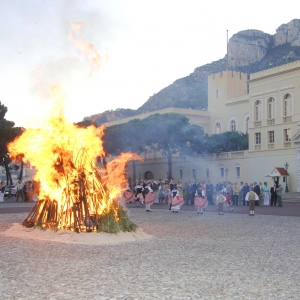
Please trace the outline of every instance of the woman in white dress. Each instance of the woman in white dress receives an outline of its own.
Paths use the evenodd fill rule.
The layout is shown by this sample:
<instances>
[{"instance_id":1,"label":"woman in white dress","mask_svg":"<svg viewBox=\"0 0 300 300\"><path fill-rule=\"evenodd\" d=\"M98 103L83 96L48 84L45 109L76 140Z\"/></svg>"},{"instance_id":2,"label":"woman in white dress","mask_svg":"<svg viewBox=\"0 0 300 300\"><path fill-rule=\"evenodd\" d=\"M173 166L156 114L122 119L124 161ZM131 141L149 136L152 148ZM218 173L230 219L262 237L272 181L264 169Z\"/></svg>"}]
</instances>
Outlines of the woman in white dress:
<instances>
[{"instance_id":1,"label":"woman in white dress","mask_svg":"<svg viewBox=\"0 0 300 300\"><path fill-rule=\"evenodd\" d=\"M270 190L268 186L267 187L267 182L264 182L264 184L262 188L262 193L263 191L262 195L264 200L263 204L266 206L268 206L270 201Z\"/></svg>"}]
</instances>

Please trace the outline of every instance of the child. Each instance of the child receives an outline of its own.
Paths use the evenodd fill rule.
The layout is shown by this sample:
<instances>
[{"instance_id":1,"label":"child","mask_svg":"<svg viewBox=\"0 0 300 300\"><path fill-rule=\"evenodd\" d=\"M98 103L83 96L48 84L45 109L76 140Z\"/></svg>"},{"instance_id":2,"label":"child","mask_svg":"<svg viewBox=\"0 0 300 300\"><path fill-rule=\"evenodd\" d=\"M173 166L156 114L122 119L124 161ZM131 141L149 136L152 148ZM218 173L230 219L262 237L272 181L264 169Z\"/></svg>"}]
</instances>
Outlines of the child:
<instances>
[{"instance_id":1,"label":"child","mask_svg":"<svg viewBox=\"0 0 300 300\"><path fill-rule=\"evenodd\" d=\"M219 191L216 198L216 202L218 206L218 214L220 215L224 215L223 211L223 207L225 199L225 198L222 193L223 192Z\"/></svg>"},{"instance_id":2,"label":"child","mask_svg":"<svg viewBox=\"0 0 300 300\"><path fill-rule=\"evenodd\" d=\"M175 183L173 186L173 190L171 191L170 204L169 210L173 210L171 211L174 212L178 213L178 210L179 212L181 206L184 204L184 200L182 196L180 196L178 189L177 191L177 186Z\"/></svg>"},{"instance_id":3,"label":"child","mask_svg":"<svg viewBox=\"0 0 300 300\"><path fill-rule=\"evenodd\" d=\"M233 211L232 205L231 196L227 193L225 197L225 205L223 206L228 207L230 206L231 207L230 210Z\"/></svg>"},{"instance_id":4,"label":"child","mask_svg":"<svg viewBox=\"0 0 300 300\"><path fill-rule=\"evenodd\" d=\"M205 196L205 192L202 188L198 188L196 191L194 201L195 208L196 206L198 210L197 214L201 213L202 215L203 213L203 209L207 208L208 202Z\"/></svg>"},{"instance_id":5,"label":"child","mask_svg":"<svg viewBox=\"0 0 300 300\"><path fill-rule=\"evenodd\" d=\"M135 197L136 195L136 200L138 203L137 207L138 205L139 207L140 202L143 206L144 204L144 200L142 192L144 191L144 189L142 181L140 181L136 187L135 185L135 192L136 190Z\"/></svg>"},{"instance_id":6,"label":"child","mask_svg":"<svg viewBox=\"0 0 300 300\"><path fill-rule=\"evenodd\" d=\"M149 182L148 180L147 185L145 188L145 200L146 208L146 212L151 212L150 206L155 202L156 198L156 193L152 190L151 185L152 184L150 180Z\"/></svg>"}]
</instances>

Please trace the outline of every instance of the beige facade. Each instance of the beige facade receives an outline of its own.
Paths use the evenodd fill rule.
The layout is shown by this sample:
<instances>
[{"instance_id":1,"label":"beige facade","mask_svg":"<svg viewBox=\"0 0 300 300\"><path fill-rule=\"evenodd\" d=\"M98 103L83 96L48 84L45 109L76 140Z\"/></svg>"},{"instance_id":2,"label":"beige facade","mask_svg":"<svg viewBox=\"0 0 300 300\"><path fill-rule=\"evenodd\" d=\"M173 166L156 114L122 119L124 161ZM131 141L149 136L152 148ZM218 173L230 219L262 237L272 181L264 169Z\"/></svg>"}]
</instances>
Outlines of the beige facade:
<instances>
[{"instance_id":1,"label":"beige facade","mask_svg":"<svg viewBox=\"0 0 300 300\"><path fill-rule=\"evenodd\" d=\"M188 181L189 179L210 180L215 184L219 181L227 180L240 182L267 181L269 185L273 184L274 178L267 176L277 167L284 168L288 162L288 187L290 192L300 191L300 135L298 131L298 122L300 122L300 61L295 62L249 75L242 73L227 71L209 76L208 81L208 111L199 111L175 108L170 108L130 118L143 118L155 113L178 113L186 115L192 123L202 126L208 134L220 133L227 131L240 131L249 134L249 150L243 151L190 157L184 156L175 156L173 162L173 177L177 180ZM167 177L167 160L159 153L150 153L144 153L144 161L136 164L136 178L147 178L163 179ZM132 166L128 166L129 177L133 179ZM280 177L279 181L285 188L286 184L285 178ZM118 123L125 123L130 119L121 119ZM117 124L113 122L108 125Z\"/></svg>"}]
</instances>

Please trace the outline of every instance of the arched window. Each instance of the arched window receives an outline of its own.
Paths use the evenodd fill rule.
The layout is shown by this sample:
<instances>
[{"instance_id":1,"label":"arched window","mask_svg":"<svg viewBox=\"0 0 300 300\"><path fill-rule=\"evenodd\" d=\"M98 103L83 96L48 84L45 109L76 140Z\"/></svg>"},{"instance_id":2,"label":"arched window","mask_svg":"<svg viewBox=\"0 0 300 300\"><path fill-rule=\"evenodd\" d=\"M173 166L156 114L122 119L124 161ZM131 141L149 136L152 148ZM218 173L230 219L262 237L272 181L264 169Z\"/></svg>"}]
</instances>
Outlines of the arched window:
<instances>
[{"instance_id":1,"label":"arched window","mask_svg":"<svg viewBox=\"0 0 300 300\"><path fill-rule=\"evenodd\" d=\"M268 119L274 119L275 117L275 99L272 97L268 99L268 105L267 103L268 107L267 111L268 115Z\"/></svg>"},{"instance_id":2,"label":"arched window","mask_svg":"<svg viewBox=\"0 0 300 300\"><path fill-rule=\"evenodd\" d=\"M248 129L249 117L246 119L246 133L248 133Z\"/></svg>"},{"instance_id":3,"label":"arched window","mask_svg":"<svg viewBox=\"0 0 300 300\"><path fill-rule=\"evenodd\" d=\"M255 121L261 121L261 101L259 100L258 99L255 103Z\"/></svg>"},{"instance_id":4,"label":"arched window","mask_svg":"<svg viewBox=\"0 0 300 300\"><path fill-rule=\"evenodd\" d=\"M221 125L218 121L216 124L215 131L216 134L220 134L221 132Z\"/></svg>"},{"instance_id":5,"label":"arched window","mask_svg":"<svg viewBox=\"0 0 300 300\"><path fill-rule=\"evenodd\" d=\"M146 173L145 171L144 178L147 180L149 180L154 178L153 173L149 171L147 171Z\"/></svg>"},{"instance_id":6,"label":"arched window","mask_svg":"<svg viewBox=\"0 0 300 300\"><path fill-rule=\"evenodd\" d=\"M286 94L284 97L284 114L285 118L287 116L291 116L292 114L292 99L290 94Z\"/></svg>"},{"instance_id":7,"label":"arched window","mask_svg":"<svg viewBox=\"0 0 300 300\"><path fill-rule=\"evenodd\" d=\"M236 131L236 124L235 120L231 120L230 123L230 130L233 131L231 132Z\"/></svg>"}]
</instances>

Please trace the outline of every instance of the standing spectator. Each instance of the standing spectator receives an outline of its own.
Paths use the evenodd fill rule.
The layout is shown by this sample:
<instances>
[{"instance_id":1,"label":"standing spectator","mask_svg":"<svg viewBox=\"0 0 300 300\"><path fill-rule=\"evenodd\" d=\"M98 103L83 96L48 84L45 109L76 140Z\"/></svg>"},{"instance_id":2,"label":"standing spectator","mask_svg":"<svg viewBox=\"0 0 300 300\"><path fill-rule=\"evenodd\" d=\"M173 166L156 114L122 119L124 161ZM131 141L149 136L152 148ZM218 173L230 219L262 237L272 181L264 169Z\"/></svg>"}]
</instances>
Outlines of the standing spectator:
<instances>
[{"instance_id":1,"label":"standing spectator","mask_svg":"<svg viewBox=\"0 0 300 300\"><path fill-rule=\"evenodd\" d=\"M263 187L262 182L259 182L260 191L259 198L260 205L263 205L263 195L262 197L263 193Z\"/></svg>"},{"instance_id":2,"label":"standing spectator","mask_svg":"<svg viewBox=\"0 0 300 300\"><path fill-rule=\"evenodd\" d=\"M188 196L187 201L187 205L191 205L193 202L194 193L193 192L193 186L194 184L193 180L190 180L188 183L187 188Z\"/></svg>"},{"instance_id":3,"label":"standing spectator","mask_svg":"<svg viewBox=\"0 0 300 300\"><path fill-rule=\"evenodd\" d=\"M223 184L221 182L220 180L218 184L216 184L216 193L217 193L222 190L223 186Z\"/></svg>"},{"instance_id":4,"label":"standing spectator","mask_svg":"<svg viewBox=\"0 0 300 300\"><path fill-rule=\"evenodd\" d=\"M231 181L228 181L226 185L226 189L229 196L231 197L232 195L232 186Z\"/></svg>"},{"instance_id":5,"label":"standing spectator","mask_svg":"<svg viewBox=\"0 0 300 300\"><path fill-rule=\"evenodd\" d=\"M246 204L246 200L245 198L247 194L250 190L250 187L246 181L243 187L243 206L247 205ZM248 205L248 202L247 203Z\"/></svg>"},{"instance_id":6,"label":"standing spectator","mask_svg":"<svg viewBox=\"0 0 300 300\"><path fill-rule=\"evenodd\" d=\"M220 190L217 194L216 201L216 202L218 206L218 214L220 215L224 215L223 211L223 207L225 199L225 198Z\"/></svg>"},{"instance_id":7,"label":"standing spectator","mask_svg":"<svg viewBox=\"0 0 300 300\"><path fill-rule=\"evenodd\" d=\"M22 182L20 181L22 180L18 180L18 184L16 186L17 191L16 194L16 200L17 202L20 196L23 202L24 201L23 186Z\"/></svg>"},{"instance_id":8,"label":"standing spectator","mask_svg":"<svg viewBox=\"0 0 300 300\"><path fill-rule=\"evenodd\" d=\"M0 186L0 202L4 202L4 200L5 186L4 181L1 181Z\"/></svg>"},{"instance_id":9,"label":"standing spectator","mask_svg":"<svg viewBox=\"0 0 300 300\"><path fill-rule=\"evenodd\" d=\"M239 199L239 203L242 204L243 200L243 189L244 183L242 182L240 182L240 186Z\"/></svg>"},{"instance_id":10,"label":"standing spectator","mask_svg":"<svg viewBox=\"0 0 300 300\"><path fill-rule=\"evenodd\" d=\"M193 185L192 200L191 206L192 205L194 205L194 200L196 192L201 186L201 185L198 179L196 179L194 184Z\"/></svg>"},{"instance_id":11,"label":"standing spectator","mask_svg":"<svg viewBox=\"0 0 300 300\"><path fill-rule=\"evenodd\" d=\"M255 206L259 206L259 199L260 194L261 190L260 192L260 186L256 183L258 182L254 182L254 187L253 191L257 194L258 198L258 200L255 201Z\"/></svg>"},{"instance_id":12,"label":"standing spectator","mask_svg":"<svg viewBox=\"0 0 300 300\"><path fill-rule=\"evenodd\" d=\"M178 181L177 186L177 190L179 191L179 195L182 196L183 196L183 186L181 182L182 181Z\"/></svg>"},{"instance_id":13,"label":"standing spectator","mask_svg":"<svg viewBox=\"0 0 300 300\"><path fill-rule=\"evenodd\" d=\"M253 187L251 187L249 192L247 194L245 198L248 203L249 200L249 214L250 216L254 216L255 210L255 201L259 199L258 195L253 191Z\"/></svg>"},{"instance_id":14,"label":"standing spectator","mask_svg":"<svg viewBox=\"0 0 300 300\"><path fill-rule=\"evenodd\" d=\"M264 184L262 188L263 192L264 205L267 206L270 204L270 199L269 190L270 192L268 185L267 187L267 182L264 182Z\"/></svg>"},{"instance_id":15,"label":"standing spectator","mask_svg":"<svg viewBox=\"0 0 300 300\"><path fill-rule=\"evenodd\" d=\"M271 187L270 191L271 197L270 206L274 206L272 205L276 206L277 202L276 186L276 183L273 183L275 184Z\"/></svg>"},{"instance_id":16,"label":"standing spectator","mask_svg":"<svg viewBox=\"0 0 300 300\"><path fill-rule=\"evenodd\" d=\"M234 205L238 206L238 204L239 196L240 188L237 184L237 182L234 182L232 188L233 206Z\"/></svg>"},{"instance_id":17,"label":"standing spectator","mask_svg":"<svg viewBox=\"0 0 300 300\"><path fill-rule=\"evenodd\" d=\"M206 185L206 194L208 202L210 205L214 205L213 200L213 183L212 185L210 180L208 180L208 183Z\"/></svg>"},{"instance_id":18,"label":"standing spectator","mask_svg":"<svg viewBox=\"0 0 300 300\"><path fill-rule=\"evenodd\" d=\"M278 202L278 206L281 207L282 207L282 195L283 189L281 185L282 184L278 184L278 187L276 189L277 198Z\"/></svg>"}]
</instances>

